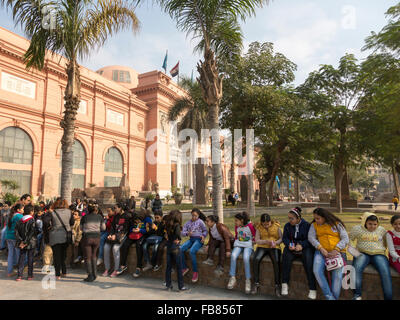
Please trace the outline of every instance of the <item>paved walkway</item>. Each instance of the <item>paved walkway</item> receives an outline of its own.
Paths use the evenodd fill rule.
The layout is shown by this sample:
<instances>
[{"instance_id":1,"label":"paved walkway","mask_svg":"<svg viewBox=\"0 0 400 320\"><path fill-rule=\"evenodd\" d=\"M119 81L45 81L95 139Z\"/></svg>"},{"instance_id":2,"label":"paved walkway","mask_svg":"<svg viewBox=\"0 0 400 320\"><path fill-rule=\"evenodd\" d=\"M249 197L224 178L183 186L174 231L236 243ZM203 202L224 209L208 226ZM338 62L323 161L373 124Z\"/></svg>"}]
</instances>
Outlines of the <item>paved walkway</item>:
<instances>
[{"instance_id":1,"label":"paved walkway","mask_svg":"<svg viewBox=\"0 0 400 320\"><path fill-rule=\"evenodd\" d=\"M84 269L68 269L69 274L67 278L55 282L55 289L48 288L48 289L43 288L42 279L46 276L40 273L40 268L35 268L34 273L34 280L31 281L24 280L17 282L14 277L10 279L6 275L6 268L7 264L4 260L4 254L1 254L0 261L0 300L93 300L97 299L104 300L229 300L233 299L238 300L273 300L276 298L263 295L254 296L250 296L240 292L229 291L224 289L217 289L189 284L190 292L167 292L162 290L163 286L162 282L158 279L148 278L141 278L135 279L129 274L114 278L99 276L95 282L89 283L81 281L87 276ZM173 282L174 287L177 287L177 283Z\"/></svg>"}]
</instances>

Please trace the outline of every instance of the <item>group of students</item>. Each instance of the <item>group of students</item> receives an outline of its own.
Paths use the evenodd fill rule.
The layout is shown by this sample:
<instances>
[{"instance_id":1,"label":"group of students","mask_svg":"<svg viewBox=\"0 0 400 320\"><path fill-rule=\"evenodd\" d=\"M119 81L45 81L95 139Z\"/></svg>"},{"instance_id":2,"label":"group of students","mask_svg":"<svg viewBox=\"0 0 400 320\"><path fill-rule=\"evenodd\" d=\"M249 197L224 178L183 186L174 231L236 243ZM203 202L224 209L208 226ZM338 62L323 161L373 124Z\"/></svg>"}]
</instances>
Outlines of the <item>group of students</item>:
<instances>
[{"instance_id":1,"label":"group of students","mask_svg":"<svg viewBox=\"0 0 400 320\"><path fill-rule=\"evenodd\" d=\"M174 210L164 216L161 210L141 210L137 212L134 205L120 204L108 209L105 217L95 202L90 201L83 204L79 201L71 206L60 198L50 205L40 204L33 207L30 195L24 195L13 205L6 203L0 207L1 239L1 250L7 243L8 255L8 277L13 276L13 268L17 267L17 282L22 280L24 269L28 265L28 280L33 279L33 263L35 255L41 257L44 265L49 271L52 259L57 280L67 276L66 260L68 248L71 247L72 261L79 262L79 256L83 254L88 276L83 280L89 282L96 280L98 265L104 263L105 269L103 276L115 277L127 271L127 260L130 247L135 244L137 261L134 277L139 277L142 271L158 271L161 267L164 252L166 247L165 290L173 290L171 275L174 268L177 272L179 291L189 290L184 284L184 276L190 271L184 253L189 250L192 272L192 283L198 282L199 277L197 253L204 245L207 253L206 265L213 266L215 250L219 248L218 262L214 271L218 277L223 275L226 258L230 258L228 289L232 289L237 285L236 274L238 256L243 255L246 293L258 294L260 286L260 266L264 257L269 256L273 265L276 296L288 295L292 262L297 259L302 261L309 288L308 298L316 299L316 284L318 283L326 299L331 300L339 299L342 285L343 269L347 262L346 250L354 257L353 265L356 273L356 286L353 299L361 300L363 271L371 263L379 273L385 300L392 300L392 281L389 266L400 272L400 215L393 216L391 222L394 230L386 231L379 223L378 217L372 213L364 213L361 224L354 227L347 233L344 222L325 208L314 209L312 223L303 220L299 206L288 212L288 220L282 231L279 222L274 220L266 213L261 215L259 222L253 224L246 212L235 214L235 234L214 215L205 216L198 208L192 209L191 219L183 225L181 211ZM357 241L356 247L350 246L350 240ZM182 244L182 237L190 238ZM113 255L113 267L111 267L111 251ZM153 247L151 258L149 247ZM255 281L252 286L252 273ZM388 248L389 258L385 255Z\"/></svg>"}]
</instances>

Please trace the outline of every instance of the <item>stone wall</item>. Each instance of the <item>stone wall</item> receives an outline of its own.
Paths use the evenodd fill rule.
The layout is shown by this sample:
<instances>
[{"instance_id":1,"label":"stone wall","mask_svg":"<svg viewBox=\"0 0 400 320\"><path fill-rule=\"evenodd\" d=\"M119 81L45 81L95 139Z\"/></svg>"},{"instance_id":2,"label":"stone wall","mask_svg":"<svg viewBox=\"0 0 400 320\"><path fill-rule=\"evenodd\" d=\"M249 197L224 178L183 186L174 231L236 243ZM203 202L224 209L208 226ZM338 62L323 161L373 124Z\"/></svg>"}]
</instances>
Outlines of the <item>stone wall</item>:
<instances>
[{"instance_id":1,"label":"stone wall","mask_svg":"<svg viewBox=\"0 0 400 320\"><path fill-rule=\"evenodd\" d=\"M221 277L216 276L214 272L214 267L206 265L202 263L206 258L206 253L202 247L197 254L197 258L199 273L199 281L195 284L191 283L192 272L191 271L184 277L184 281L188 286L193 287L197 285L208 286L216 288L226 288L229 278L230 259L226 259L224 268L225 272ZM288 299L299 300L307 300L308 288L306 277L301 261L294 261L292 268ZM379 274L374 270L372 266L368 266L364 272L363 285L363 300L383 300L383 296ZM260 274L261 285L260 290L260 294L269 295L274 295L274 284L273 267L269 257L265 257L261 263ZM245 277L244 276L244 265L241 255L237 262L237 285L234 290L244 292ZM400 300L400 276L396 271L392 269L393 293L393 299ZM151 270L141 274L144 277L151 277L160 279L160 282L164 281L166 262L165 254L164 253L163 266L159 271L155 272ZM134 273L136 266L136 251L133 245L130 249L128 259L128 269L129 273ZM349 300L353 297L352 290L342 290L341 296L341 300ZM320 289L317 284L317 299L323 300L324 298ZM185 254L188 266L191 268L191 260L187 251ZM218 248L214 258L214 262L218 262ZM176 271L172 276L173 281L177 280ZM226 296L229 297L229 290L226 290ZM177 283L173 283L175 288Z\"/></svg>"}]
</instances>

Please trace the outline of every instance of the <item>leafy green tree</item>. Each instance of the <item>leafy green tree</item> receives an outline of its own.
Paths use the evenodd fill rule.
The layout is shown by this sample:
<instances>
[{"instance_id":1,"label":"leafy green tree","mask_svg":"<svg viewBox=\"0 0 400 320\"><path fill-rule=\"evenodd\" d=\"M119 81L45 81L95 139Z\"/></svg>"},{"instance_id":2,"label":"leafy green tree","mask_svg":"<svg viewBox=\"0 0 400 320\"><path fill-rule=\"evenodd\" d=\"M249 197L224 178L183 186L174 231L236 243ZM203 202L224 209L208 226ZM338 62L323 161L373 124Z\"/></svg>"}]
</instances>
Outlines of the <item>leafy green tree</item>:
<instances>
[{"instance_id":1,"label":"leafy green tree","mask_svg":"<svg viewBox=\"0 0 400 320\"><path fill-rule=\"evenodd\" d=\"M400 110L400 63L398 59L400 52L400 39L399 35L400 27L400 3L388 9L386 15L389 19L388 24L378 33L373 32L366 40L366 44L362 50L374 49L375 51L363 64L363 68L365 80L368 85L368 89L362 103L362 107L360 111L360 120L358 124L358 130L363 131L363 143L367 146L368 154L371 158L375 159L378 163L390 168L393 175L395 187L395 193L400 194L399 176L400 172L400 120L399 116Z\"/></svg>"},{"instance_id":2,"label":"leafy green tree","mask_svg":"<svg viewBox=\"0 0 400 320\"><path fill-rule=\"evenodd\" d=\"M347 168L354 163L363 162L363 146L359 142L359 136L355 130L354 121L355 114L364 93L364 86L361 75L361 67L354 55L348 54L340 59L338 68L328 65L321 66L319 70L311 73L300 89L304 97L308 97L311 101L310 104L316 108L316 112L317 118L320 123L320 130L317 132L324 141L317 153L317 159L332 166L334 172L336 191L336 198L338 211L342 213L342 188L343 180L347 178ZM345 187L348 188L347 182Z\"/></svg>"},{"instance_id":3,"label":"leafy green tree","mask_svg":"<svg viewBox=\"0 0 400 320\"><path fill-rule=\"evenodd\" d=\"M62 149L61 197L70 203L71 197L73 154L73 147L76 115L80 104L81 77L78 59L90 56L94 49L100 48L111 35L123 29L132 28L135 32L138 28L139 22L134 12L134 5L129 5L123 0L100 0L96 1L84 0L43 1L21 0L0 0L1 5L11 9L15 23L20 24L26 35L30 40L30 45L24 56L24 62L27 68L36 68L40 70L44 69L47 49L53 54L58 53L68 59L65 71L67 75L67 83L64 97L65 105L64 116L60 123L63 130ZM54 23L44 28L46 18L43 13L49 10L54 17Z\"/></svg>"},{"instance_id":4,"label":"leafy green tree","mask_svg":"<svg viewBox=\"0 0 400 320\"><path fill-rule=\"evenodd\" d=\"M212 146L212 199L214 213L223 221L222 186L222 174L219 129L220 104L223 94L223 78L219 70L218 65L222 60L229 59L241 51L243 35L240 27L239 20L245 21L248 16L255 15L255 10L270 2L266 0L157 0L163 10L171 16L177 23L177 28L191 35L198 41L195 49L203 54L204 60L198 63L197 68L200 75L199 82L202 89L203 97L208 107L208 127L211 131L211 136L214 142Z\"/></svg>"}]
</instances>

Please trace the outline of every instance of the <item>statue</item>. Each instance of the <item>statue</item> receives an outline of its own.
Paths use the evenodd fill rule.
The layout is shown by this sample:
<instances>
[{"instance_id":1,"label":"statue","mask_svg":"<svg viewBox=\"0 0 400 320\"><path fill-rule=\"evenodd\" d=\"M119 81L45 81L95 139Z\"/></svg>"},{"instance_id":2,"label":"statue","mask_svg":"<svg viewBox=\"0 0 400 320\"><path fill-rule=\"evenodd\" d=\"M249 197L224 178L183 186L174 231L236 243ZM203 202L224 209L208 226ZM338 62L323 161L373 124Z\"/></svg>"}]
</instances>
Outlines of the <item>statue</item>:
<instances>
[{"instance_id":1,"label":"statue","mask_svg":"<svg viewBox=\"0 0 400 320\"><path fill-rule=\"evenodd\" d=\"M148 182L148 191L152 191L152 182L150 179Z\"/></svg>"},{"instance_id":2,"label":"statue","mask_svg":"<svg viewBox=\"0 0 400 320\"><path fill-rule=\"evenodd\" d=\"M159 192L159 184L157 181L154 185L154 190L156 193L157 195Z\"/></svg>"}]
</instances>

